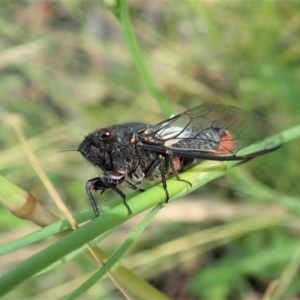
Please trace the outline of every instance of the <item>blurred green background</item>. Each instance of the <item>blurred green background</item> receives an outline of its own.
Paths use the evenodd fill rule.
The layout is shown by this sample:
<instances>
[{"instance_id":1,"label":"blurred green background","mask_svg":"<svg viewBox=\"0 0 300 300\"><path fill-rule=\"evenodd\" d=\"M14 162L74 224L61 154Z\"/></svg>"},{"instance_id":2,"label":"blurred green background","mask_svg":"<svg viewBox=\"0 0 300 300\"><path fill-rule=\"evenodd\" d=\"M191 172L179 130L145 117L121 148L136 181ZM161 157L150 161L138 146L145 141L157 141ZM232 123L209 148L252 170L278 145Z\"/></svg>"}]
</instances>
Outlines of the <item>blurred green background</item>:
<instances>
[{"instance_id":1,"label":"blurred green background","mask_svg":"<svg viewBox=\"0 0 300 300\"><path fill-rule=\"evenodd\" d=\"M11 114L19 117L28 140L48 175L71 210L76 212L90 208L84 188L87 179L97 176L98 171L87 163L77 152L58 152L67 149L76 149L85 135L97 128L128 121L140 121L151 124L163 120L165 116L134 65L132 54L124 38L120 24L108 8L100 1L45 1L2 1L0 16L0 115L2 120ZM257 112L272 125L274 133L299 124L300 102L300 1L244 1L190 0L180 1L129 1L131 20L147 64L155 82L176 113L205 102L236 105L246 110ZM142 275L170 297L181 299L248 299L260 299L272 281L280 278L295 250L300 228L297 213L283 208L286 199L299 200L299 142L291 142L278 151L231 170L226 177L217 180L191 195L167 206L136 246L132 253L154 248L173 239L216 226L230 224L246 216L289 215L290 222L248 233L221 246L212 244L207 251L193 247L194 255L187 251L180 254L183 258L177 259L171 256L167 266L160 269L153 264L154 271ZM2 175L29 192L57 213L54 204L25 157L14 131L3 121L0 128L0 166ZM10 240L5 232L9 230L10 238L23 235L31 225L19 220L0 207L1 245ZM52 285L41 280L39 286L30 285L16 292L19 297L39 295L39 290ZM286 291L287 296L300 295L297 273ZM67 276L59 275L67 281L85 272L79 262ZM258 182L274 192L274 203L257 186ZM134 220L124 225L123 231L135 225ZM106 248L111 249L120 241L116 238ZM115 195L108 192L98 198L104 199ZM190 214L199 209L199 214L193 219ZM12 266L17 258L12 257L7 266ZM87 297L97 294L94 289Z\"/></svg>"}]
</instances>

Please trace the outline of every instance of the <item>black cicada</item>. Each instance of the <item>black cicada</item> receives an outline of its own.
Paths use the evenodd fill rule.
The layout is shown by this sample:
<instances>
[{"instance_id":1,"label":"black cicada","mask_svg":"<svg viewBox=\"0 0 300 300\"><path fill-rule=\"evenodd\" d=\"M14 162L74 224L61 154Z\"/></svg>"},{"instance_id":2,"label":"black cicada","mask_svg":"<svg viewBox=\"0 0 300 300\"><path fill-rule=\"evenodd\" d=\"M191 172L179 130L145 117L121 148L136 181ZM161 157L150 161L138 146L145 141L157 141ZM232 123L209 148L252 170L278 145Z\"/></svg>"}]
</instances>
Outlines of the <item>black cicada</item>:
<instances>
[{"instance_id":1,"label":"black cicada","mask_svg":"<svg viewBox=\"0 0 300 300\"><path fill-rule=\"evenodd\" d=\"M265 125L259 118L238 108L230 106L205 104L184 112L155 125L149 125L135 122L112 126L100 129L88 135L80 145L78 150L88 161L100 168L104 172L100 176L87 181L86 189L96 217L100 214L91 191L112 189L122 197L130 214L131 210L126 201L126 196L117 186L125 182L133 190L144 191L137 187L143 180L161 180L166 194L166 203L169 198L166 182L166 177L173 175L180 180L178 173L182 172L201 159L225 161L230 160L245 160L268 153L280 147L282 143L280 138L270 143L264 142L261 132ZM258 150L243 154L242 149L258 142L260 146Z\"/></svg>"}]
</instances>

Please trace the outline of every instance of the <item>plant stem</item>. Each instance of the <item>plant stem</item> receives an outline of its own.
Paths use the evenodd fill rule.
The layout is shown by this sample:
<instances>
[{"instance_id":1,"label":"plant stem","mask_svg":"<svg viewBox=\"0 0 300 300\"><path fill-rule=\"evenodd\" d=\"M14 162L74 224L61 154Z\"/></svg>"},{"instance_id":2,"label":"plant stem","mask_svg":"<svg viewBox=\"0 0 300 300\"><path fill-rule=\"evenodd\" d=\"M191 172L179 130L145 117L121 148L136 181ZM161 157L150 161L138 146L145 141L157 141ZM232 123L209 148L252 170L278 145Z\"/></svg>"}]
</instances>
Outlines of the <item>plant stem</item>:
<instances>
[{"instance_id":1,"label":"plant stem","mask_svg":"<svg viewBox=\"0 0 300 300\"><path fill-rule=\"evenodd\" d=\"M148 89L151 94L156 100L165 116L168 117L173 113L173 111L169 102L163 95L153 80L152 76L149 71L144 58L137 41L130 19L128 7L126 0L118 0L116 4L110 8L119 21L122 28L136 66L142 77Z\"/></svg>"}]
</instances>

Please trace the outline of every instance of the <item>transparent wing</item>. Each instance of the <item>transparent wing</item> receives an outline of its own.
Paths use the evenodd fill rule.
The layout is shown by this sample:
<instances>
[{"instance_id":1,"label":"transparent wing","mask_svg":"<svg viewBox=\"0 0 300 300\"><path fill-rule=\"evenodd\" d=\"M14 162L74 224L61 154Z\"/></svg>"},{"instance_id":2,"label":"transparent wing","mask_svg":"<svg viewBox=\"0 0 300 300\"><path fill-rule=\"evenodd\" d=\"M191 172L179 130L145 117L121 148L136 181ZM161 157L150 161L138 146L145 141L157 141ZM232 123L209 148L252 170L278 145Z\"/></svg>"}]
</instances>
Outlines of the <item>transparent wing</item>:
<instances>
[{"instance_id":1,"label":"transparent wing","mask_svg":"<svg viewBox=\"0 0 300 300\"><path fill-rule=\"evenodd\" d=\"M213 105L205 104L175 116L154 126L150 126L139 133L139 137L142 142L144 148L164 153L168 151L175 155L179 155L183 157L199 158L203 158L215 160L233 160L246 159L267 153L276 149L282 145L282 137L278 136L271 139L264 140L264 137L267 133L267 125L256 116L252 114L235 107L222 105ZM247 150L251 144L251 147Z\"/></svg>"}]
</instances>

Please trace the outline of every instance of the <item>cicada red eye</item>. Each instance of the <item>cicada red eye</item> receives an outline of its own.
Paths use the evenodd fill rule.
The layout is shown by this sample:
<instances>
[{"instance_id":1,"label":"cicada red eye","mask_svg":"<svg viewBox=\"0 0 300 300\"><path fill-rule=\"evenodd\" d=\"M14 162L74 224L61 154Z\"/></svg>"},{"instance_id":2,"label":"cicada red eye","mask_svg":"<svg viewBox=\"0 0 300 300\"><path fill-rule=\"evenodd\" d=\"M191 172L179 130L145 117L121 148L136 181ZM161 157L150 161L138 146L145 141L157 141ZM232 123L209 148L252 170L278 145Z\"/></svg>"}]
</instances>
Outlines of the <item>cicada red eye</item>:
<instances>
[{"instance_id":1,"label":"cicada red eye","mask_svg":"<svg viewBox=\"0 0 300 300\"><path fill-rule=\"evenodd\" d=\"M98 138L103 141L110 141L114 138L114 134L113 133L110 129L106 128L104 128L100 130L97 135L98 135Z\"/></svg>"}]
</instances>

